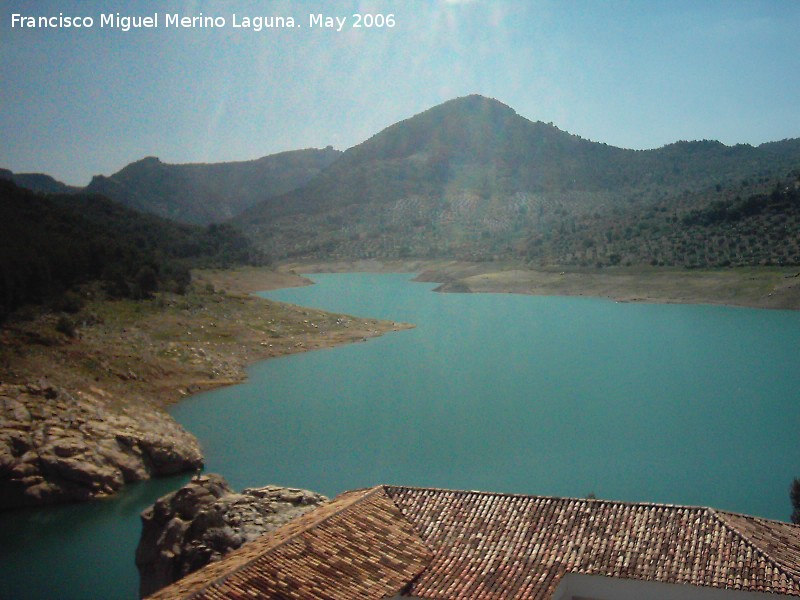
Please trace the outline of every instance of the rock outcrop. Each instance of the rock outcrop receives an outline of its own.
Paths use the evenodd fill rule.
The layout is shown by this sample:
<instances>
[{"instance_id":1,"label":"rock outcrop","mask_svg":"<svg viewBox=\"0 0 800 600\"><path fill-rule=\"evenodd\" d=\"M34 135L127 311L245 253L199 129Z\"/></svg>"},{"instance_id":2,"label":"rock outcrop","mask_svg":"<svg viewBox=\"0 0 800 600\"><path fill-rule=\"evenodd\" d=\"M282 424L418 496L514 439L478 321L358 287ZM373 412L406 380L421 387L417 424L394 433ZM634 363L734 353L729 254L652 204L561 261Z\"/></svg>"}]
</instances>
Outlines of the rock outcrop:
<instances>
[{"instance_id":1,"label":"rock outcrop","mask_svg":"<svg viewBox=\"0 0 800 600\"><path fill-rule=\"evenodd\" d=\"M198 442L164 411L147 405L123 407L99 389L74 395L63 389L47 385L20 385L0 384L0 508L4 509L61 502L88 500L113 494L126 483L146 479L152 476L172 474L201 467L203 459Z\"/></svg>"},{"instance_id":2,"label":"rock outcrop","mask_svg":"<svg viewBox=\"0 0 800 600\"><path fill-rule=\"evenodd\" d=\"M136 562L140 575L140 593L143 597L222 557L227 553L327 501L327 497L305 490L272 486L244 489L241 494L234 492L220 475L209 474L194 479L180 489L161 498L142 513L143 528L136 554Z\"/></svg>"}]
</instances>

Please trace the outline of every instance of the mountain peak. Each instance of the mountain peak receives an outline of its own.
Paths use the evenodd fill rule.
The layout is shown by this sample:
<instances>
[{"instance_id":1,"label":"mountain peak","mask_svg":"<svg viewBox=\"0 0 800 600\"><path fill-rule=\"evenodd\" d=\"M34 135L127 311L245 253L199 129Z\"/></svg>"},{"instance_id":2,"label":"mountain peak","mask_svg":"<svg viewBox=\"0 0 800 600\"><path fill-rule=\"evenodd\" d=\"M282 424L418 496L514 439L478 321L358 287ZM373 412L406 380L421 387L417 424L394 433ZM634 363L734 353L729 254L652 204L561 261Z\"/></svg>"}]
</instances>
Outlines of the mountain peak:
<instances>
[{"instance_id":1,"label":"mountain peak","mask_svg":"<svg viewBox=\"0 0 800 600\"><path fill-rule=\"evenodd\" d=\"M148 156L136 161L135 161L126 166L125 169L136 168L151 168L163 165L165 164L158 157L154 156Z\"/></svg>"},{"instance_id":2,"label":"mountain peak","mask_svg":"<svg viewBox=\"0 0 800 600\"><path fill-rule=\"evenodd\" d=\"M444 157L463 163L485 162L513 131L533 124L519 115L510 107L495 99L474 94L447 101L388 127L364 142L345 152L345 165L364 160L386 160L407 159L414 156L432 160Z\"/></svg>"},{"instance_id":3,"label":"mountain peak","mask_svg":"<svg viewBox=\"0 0 800 600\"><path fill-rule=\"evenodd\" d=\"M476 94L471 94L466 96L454 98L428 110L434 110L445 107L452 108L459 108L469 110L499 110L516 114L513 108L496 99Z\"/></svg>"}]
</instances>

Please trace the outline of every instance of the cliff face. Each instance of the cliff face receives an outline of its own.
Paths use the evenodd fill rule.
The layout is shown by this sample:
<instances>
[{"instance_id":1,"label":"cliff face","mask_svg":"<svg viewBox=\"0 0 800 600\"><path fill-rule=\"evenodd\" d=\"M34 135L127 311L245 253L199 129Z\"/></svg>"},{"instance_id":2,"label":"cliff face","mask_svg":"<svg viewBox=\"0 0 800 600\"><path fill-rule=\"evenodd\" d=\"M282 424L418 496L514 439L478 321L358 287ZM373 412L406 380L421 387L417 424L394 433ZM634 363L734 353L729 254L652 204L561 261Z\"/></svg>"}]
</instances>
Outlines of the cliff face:
<instances>
[{"instance_id":1,"label":"cliff face","mask_svg":"<svg viewBox=\"0 0 800 600\"><path fill-rule=\"evenodd\" d=\"M71 501L81 501L114 494L125 483L200 468L203 460L198 442L164 411L148 406L137 406L135 412L122 407L100 389L73 395L63 389L47 385L18 385L0 384L0 509Z\"/></svg>"},{"instance_id":2,"label":"cliff face","mask_svg":"<svg viewBox=\"0 0 800 600\"><path fill-rule=\"evenodd\" d=\"M142 513L143 528L136 554L136 563L140 573L140 595L144 597L221 557L231 551L327 501L327 497L305 490L272 486L245 489L240 493L235 493L221 476L213 473L194 479L178 490L161 498L151 507Z\"/></svg>"}]
</instances>

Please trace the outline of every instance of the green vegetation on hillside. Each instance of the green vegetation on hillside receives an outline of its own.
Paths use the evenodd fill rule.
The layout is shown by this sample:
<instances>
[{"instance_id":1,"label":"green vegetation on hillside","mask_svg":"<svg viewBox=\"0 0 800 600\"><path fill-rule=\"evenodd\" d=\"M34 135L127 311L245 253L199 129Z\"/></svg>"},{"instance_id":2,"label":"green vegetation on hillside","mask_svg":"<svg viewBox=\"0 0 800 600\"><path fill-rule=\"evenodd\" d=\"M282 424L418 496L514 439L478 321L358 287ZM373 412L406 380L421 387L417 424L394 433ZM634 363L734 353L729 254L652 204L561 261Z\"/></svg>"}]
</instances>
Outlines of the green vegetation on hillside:
<instances>
[{"instance_id":1,"label":"green vegetation on hillside","mask_svg":"<svg viewBox=\"0 0 800 600\"><path fill-rule=\"evenodd\" d=\"M78 285L92 281L100 281L111 296L140 298L148 296L160 288L181 292L190 281L189 268L264 263L264 258L241 233L229 225L213 225L206 227L179 225L154 216L141 214L98 195L41 195L18 187L10 180L0 180L0 322L21 305L55 300L63 311L77 310L79 302L77 295L64 293Z\"/></svg>"},{"instance_id":2,"label":"green vegetation on hillside","mask_svg":"<svg viewBox=\"0 0 800 600\"><path fill-rule=\"evenodd\" d=\"M475 95L447 102L390 127L348 151L304 187L253 206L233 220L261 247L278 259L349 259L442 258L468 260L522 260L534 265L558 264L596 267L621 264L704 266L794 264L797 246L791 202L782 200L757 214L749 214L750 198L774 192L791 195L800 163L800 140L786 140L754 147L746 145L727 146L715 141L680 141L655 150L638 151L616 148L563 132L551 124L528 121L500 102ZM704 216L714 202L730 203L731 211L743 211L741 220L710 224L691 221L690 213Z\"/></svg>"},{"instance_id":3,"label":"green vegetation on hillside","mask_svg":"<svg viewBox=\"0 0 800 600\"><path fill-rule=\"evenodd\" d=\"M249 161L205 164L167 164L154 157L148 157L131 164L109 177L96 176L85 191L102 194L129 207L184 223L204 225L223 222L256 203L272 195L283 194L304 184L318 174L342 153L329 147L324 149L310 149L284 152Z\"/></svg>"},{"instance_id":4,"label":"green vegetation on hillside","mask_svg":"<svg viewBox=\"0 0 800 600\"><path fill-rule=\"evenodd\" d=\"M525 259L533 263L550 261L565 265L588 266L642 265L696 268L771 265L799 265L800 258L800 170L780 178L764 177L727 186L718 185L711 189L695 193L684 193L658 201L634 211L617 208L605 214L566 215L563 223L549 231L530 235L523 250Z\"/></svg>"}]
</instances>

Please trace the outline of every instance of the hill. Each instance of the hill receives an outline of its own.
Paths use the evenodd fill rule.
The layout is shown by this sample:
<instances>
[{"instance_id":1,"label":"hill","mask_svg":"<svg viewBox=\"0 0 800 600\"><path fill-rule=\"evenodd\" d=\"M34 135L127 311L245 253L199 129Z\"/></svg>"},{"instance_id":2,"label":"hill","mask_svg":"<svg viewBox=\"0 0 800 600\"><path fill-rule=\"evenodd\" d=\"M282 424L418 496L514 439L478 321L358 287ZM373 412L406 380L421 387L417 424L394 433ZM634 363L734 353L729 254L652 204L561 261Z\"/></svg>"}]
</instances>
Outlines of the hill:
<instances>
[{"instance_id":1,"label":"hill","mask_svg":"<svg viewBox=\"0 0 800 600\"><path fill-rule=\"evenodd\" d=\"M206 164L167 164L154 157L148 157L128 165L109 177L95 176L84 191L104 195L132 208L185 223L205 225L225 221L267 196L285 193L305 183L318 174L342 153L329 147L325 149L309 149L279 153L250 161Z\"/></svg>"},{"instance_id":2,"label":"hill","mask_svg":"<svg viewBox=\"0 0 800 600\"><path fill-rule=\"evenodd\" d=\"M286 194L267 198L233 219L252 239L276 258L455 258L472 260L521 259L537 264L601 265L619 263L644 263L689 260L675 248L663 248L660 259L641 246L646 230L627 232L619 223L632 228L658 214L670 217L658 220L661 243L673 244L671 236L682 232L682 218L692 210L700 210L723 197L770 192L777 187L792 188L800 162L800 140L786 140L754 147L745 145L727 146L715 141L678 142L655 150L633 151L586 140L549 124L529 121L498 101L477 95L452 100L391 126L349 150L306 185ZM793 256L791 244L776 249L776 255Z\"/></svg>"},{"instance_id":3,"label":"hill","mask_svg":"<svg viewBox=\"0 0 800 600\"><path fill-rule=\"evenodd\" d=\"M0 322L13 310L24 304L54 301L64 310L77 309L78 297L64 293L84 283L100 281L111 296L142 298L161 288L181 292L189 282L189 268L264 262L263 258L241 234L230 225L193 226L177 224L162 218L137 212L102 196L87 194L64 195L54 194L44 195L17 187L11 180L0 180Z\"/></svg>"},{"instance_id":4,"label":"hill","mask_svg":"<svg viewBox=\"0 0 800 600\"><path fill-rule=\"evenodd\" d=\"M0 169L0 179L13 181L17 186L43 193L71 193L79 191L80 189L63 183L46 174L38 173L14 173L7 169Z\"/></svg>"}]
</instances>

